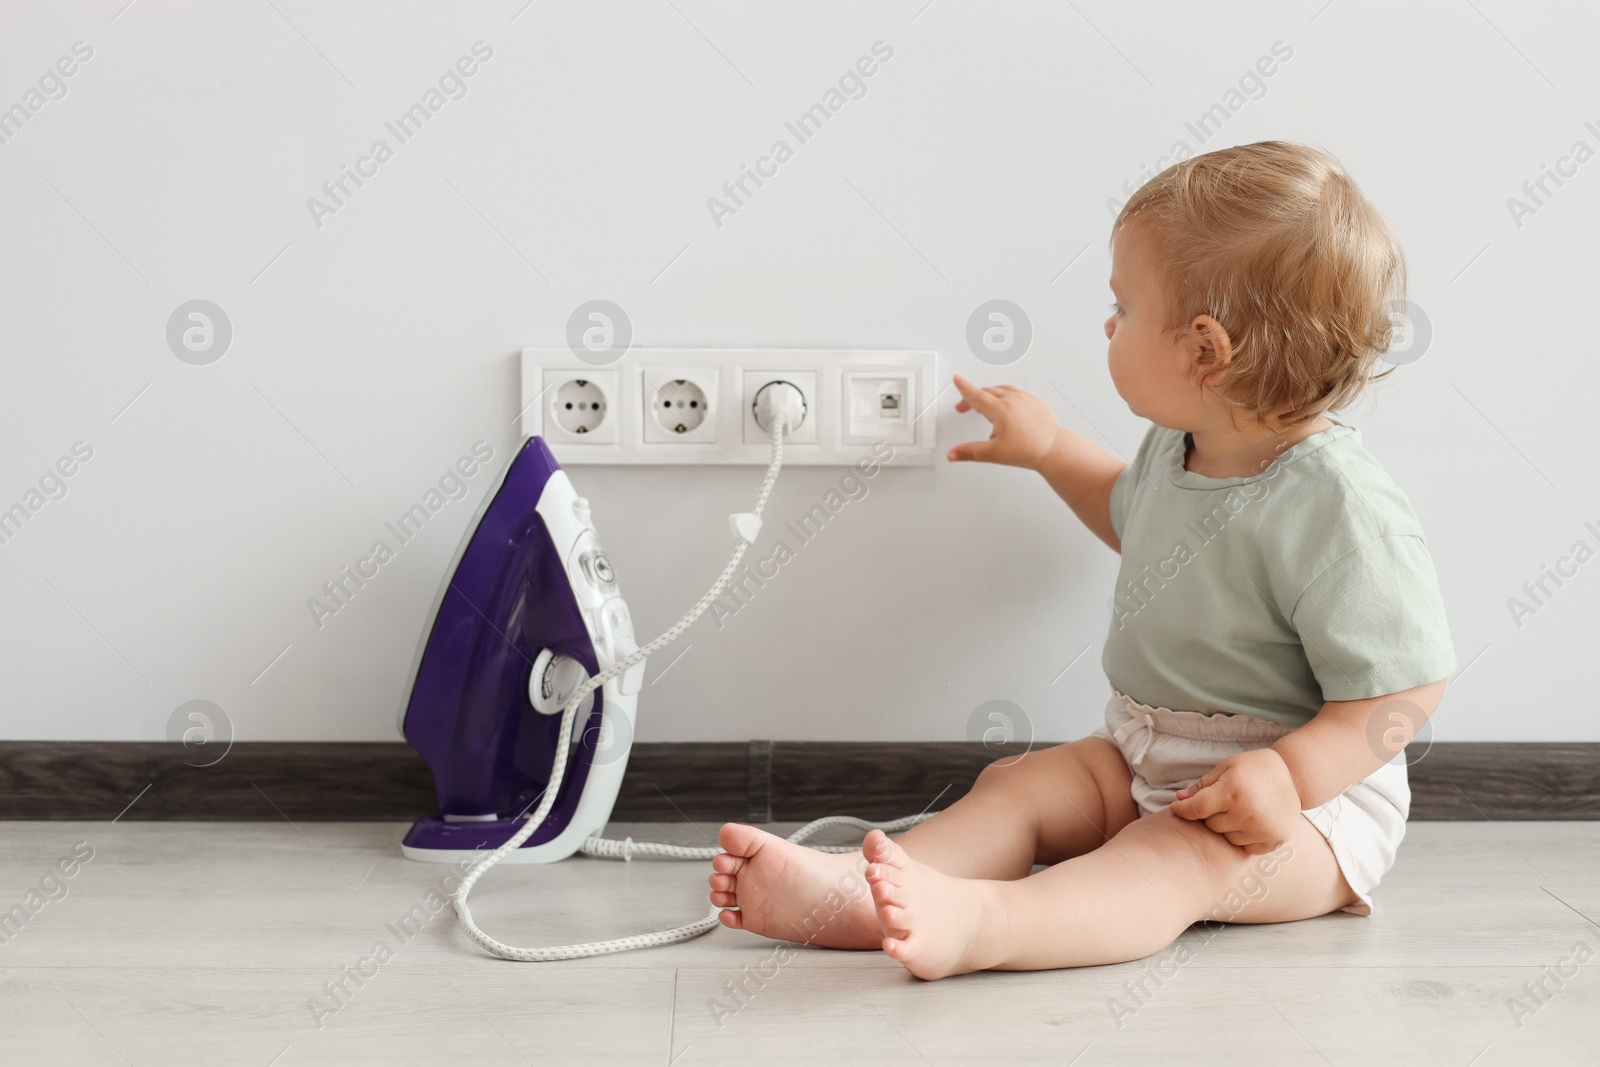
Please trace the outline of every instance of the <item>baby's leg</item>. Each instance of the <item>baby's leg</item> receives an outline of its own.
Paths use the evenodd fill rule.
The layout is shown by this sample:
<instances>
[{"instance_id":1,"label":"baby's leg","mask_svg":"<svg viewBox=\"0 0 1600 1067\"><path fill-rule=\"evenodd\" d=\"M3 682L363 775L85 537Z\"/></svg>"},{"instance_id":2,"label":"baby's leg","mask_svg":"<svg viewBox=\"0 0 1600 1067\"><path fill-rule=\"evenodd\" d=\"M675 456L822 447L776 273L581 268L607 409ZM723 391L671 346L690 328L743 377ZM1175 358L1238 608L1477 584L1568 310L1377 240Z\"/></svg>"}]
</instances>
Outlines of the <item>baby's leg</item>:
<instances>
[{"instance_id":1,"label":"baby's leg","mask_svg":"<svg viewBox=\"0 0 1600 1067\"><path fill-rule=\"evenodd\" d=\"M970 792L934 817L899 836L895 842L905 852L931 868L959 878L1022 879L1036 863L1050 863L1092 851L1137 817L1129 772L1117 749L1101 738L1088 738L992 763L980 775ZM747 825L729 823L722 827L718 841L727 852L714 858L710 899L717 907L740 909L721 913L722 924L768 936L840 948L876 949L884 939L862 872L867 864L861 853L826 855Z\"/></svg>"},{"instance_id":2,"label":"baby's leg","mask_svg":"<svg viewBox=\"0 0 1600 1067\"><path fill-rule=\"evenodd\" d=\"M1052 864L1094 851L1139 816L1131 794L1132 777L1120 752L1104 738L1091 737L993 762L980 774L971 791L937 816L901 834L895 840L909 855L941 872L958 878L1025 879L1035 864Z\"/></svg>"},{"instance_id":3,"label":"baby's leg","mask_svg":"<svg viewBox=\"0 0 1600 1067\"><path fill-rule=\"evenodd\" d=\"M885 933L884 950L919 977L934 978L981 969L1028 970L1107 964L1141 958L1166 946L1194 922L1220 915L1237 922L1279 922L1327 914L1357 899L1338 868L1330 847L1308 820L1300 820L1287 848L1268 856L1251 856L1202 825L1162 812L1134 821L1102 848L1018 881L952 879L899 850L876 831L866 841L867 874Z\"/></svg>"}]
</instances>

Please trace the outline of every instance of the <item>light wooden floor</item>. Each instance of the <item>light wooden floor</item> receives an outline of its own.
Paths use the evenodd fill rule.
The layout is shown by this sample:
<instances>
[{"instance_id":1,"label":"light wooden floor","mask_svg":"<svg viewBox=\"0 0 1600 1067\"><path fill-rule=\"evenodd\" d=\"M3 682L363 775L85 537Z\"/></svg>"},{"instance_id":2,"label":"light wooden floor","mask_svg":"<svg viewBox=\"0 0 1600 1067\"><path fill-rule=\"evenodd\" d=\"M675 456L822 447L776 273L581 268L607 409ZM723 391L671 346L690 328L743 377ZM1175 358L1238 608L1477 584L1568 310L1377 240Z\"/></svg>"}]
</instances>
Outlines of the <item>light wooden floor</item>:
<instances>
[{"instance_id":1,"label":"light wooden floor","mask_svg":"<svg viewBox=\"0 0 1600 1067\"><path fill-rule=\"evenodd\" d=\"M290 1067L307 1064L835 1063L1270 1064L1598 1064L1600 1047L1600 823L1415 823L1369 919L1341 915L1276 927L1227 927L1213 937L1191 929L1192 959L1157 969L1141 1004L1124 987L1146 975L1148 963L1035 974L983 974L921 984L881 954L804 949L780 967L769 960L776 943L726 929L678 946L570 963L513 964L484 957L456 930L448 907L407 942L389 926L424 899L445 869L402 859L397 824L0 823L0 913L21 902L51 866L85 841L95 856L0 949L0 1064L215 1064ZM551 944L663 928L704 914L706 864L576 859L546 867L498 868L474 892L475 915L487 930L512 944ZM308 1003L381 941L394 952L320 1028ZM690 844L714 836L714 826L614 826L612 834ZM1582 946L1589 957L1540 1003L1523 990ZM740 1009L717 1019L709 1003L746 974L757 975ZM1507 1000L1521 996L1532 1011L1517 1024Z\"/></svg>"}]
</instances>

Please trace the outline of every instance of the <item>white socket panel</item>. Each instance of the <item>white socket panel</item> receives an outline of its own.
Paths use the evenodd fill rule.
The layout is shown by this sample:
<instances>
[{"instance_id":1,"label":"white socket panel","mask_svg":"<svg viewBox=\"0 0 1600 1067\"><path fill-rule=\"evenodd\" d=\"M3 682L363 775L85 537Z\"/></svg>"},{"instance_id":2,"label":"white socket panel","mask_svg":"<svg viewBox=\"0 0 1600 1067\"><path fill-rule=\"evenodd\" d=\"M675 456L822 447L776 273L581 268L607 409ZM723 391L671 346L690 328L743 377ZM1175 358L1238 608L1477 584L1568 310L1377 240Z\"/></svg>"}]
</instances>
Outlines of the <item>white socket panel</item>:
<instances>
[{"instance_id":1,"label":"white socket panel","mask_svg":"<svg viewBox=\"0 0 1600 1067\"><path fill-rule=\"evenodd\" d=\"M771 456L770 436L755 423L754 396L769 382L788 381L806 398L806 421L785 440L785 465L852 466L886 444L894 448L893 465L931 466L937 451L935 402L954 387L936 380L937 355L930 351L762 349L631 349L616 363L600 369L586 364L565 349L527 349L522 351L521 430L525 436L541 435L563 465L768 464ZM557 422L555 405L564 385L579 380L591 383L605 395L604 417L582 434L569 433ZM698 426L675 433L678 422L659 418L651 406L664 389L674 397L706 396L707 406ZM676 387L680 380L694 388Z\"/></svg>"}]
</instances>

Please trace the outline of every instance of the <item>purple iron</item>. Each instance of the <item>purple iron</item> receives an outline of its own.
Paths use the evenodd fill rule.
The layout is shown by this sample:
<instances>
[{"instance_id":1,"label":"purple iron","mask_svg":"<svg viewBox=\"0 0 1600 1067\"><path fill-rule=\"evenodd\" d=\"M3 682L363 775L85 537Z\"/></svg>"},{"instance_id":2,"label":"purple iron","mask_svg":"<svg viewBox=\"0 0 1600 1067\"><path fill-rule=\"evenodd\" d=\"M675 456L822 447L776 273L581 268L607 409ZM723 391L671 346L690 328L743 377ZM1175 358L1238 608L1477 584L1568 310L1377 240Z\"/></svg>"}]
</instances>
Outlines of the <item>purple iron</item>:
<instances>
[{"instance_id":1,"label":"purple iron","mask_svg":"<svg viewBox=\"0 0 1600 1067\"><path fill-rule=\"evenodd\" d=\"M403 734L425 759L435 779L440 809L416 821L402 843L408 858L461 864L464 874L450 897L465 935L493 956L527 962L566 960L682 942L718 927L720 908L679 927L596 942L535 948L507 946L474 923L467 898L477 879L501 860L538 863L559 860L576 853L627 860L636 855L708 861L721 849L600 838L617 797L631 742L645 658L679 638L727 588L761 528L762 514L782 465L783 436L805 418L803 396L792 384L779 382L755 411L769 420L773 455L751 511L728 517L738 544L711 589L676 623L642 649L634 641L631 620L591 521L588 503L577 495L541 437L529 438L479 510L435 602L432 624L418 646L411 696L402 718ZM886 824L837 816L813 821L788 837L798 843L828 824L899 830L931 817L925 813Z\"/></svg>"},{"instance_id":2,"label":"purple iron","mask_svg":"<svg viewBox=\"0 0 1600 1067\"><path fill-rule=\"evenodd\" d=\"M578 495L541 437L527 439L475 516L435 600L431 624L419 643L410 698L401 718L404 737L426 760L436 785L440 810L416 820L401 844L407 858L456 863L501 846L521 828L551 779L564 706L580 685L637 651L631 619L592 523L588 503ZM568 761L554 804L535 832L505 859L512 862L550 862L572 855L610 819L627 761L644 667L642 660L598 688L574 716Z\"/></svg>"}]
</instances>

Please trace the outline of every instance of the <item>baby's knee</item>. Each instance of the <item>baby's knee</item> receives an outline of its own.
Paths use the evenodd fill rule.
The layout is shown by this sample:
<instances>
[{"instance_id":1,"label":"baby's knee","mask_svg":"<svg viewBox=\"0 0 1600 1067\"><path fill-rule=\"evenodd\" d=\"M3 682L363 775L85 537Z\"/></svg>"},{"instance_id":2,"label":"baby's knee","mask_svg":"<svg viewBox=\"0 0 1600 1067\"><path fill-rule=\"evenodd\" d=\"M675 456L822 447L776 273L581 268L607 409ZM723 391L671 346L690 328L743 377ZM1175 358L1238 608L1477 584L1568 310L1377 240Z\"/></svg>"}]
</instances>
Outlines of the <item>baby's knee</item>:
<instances>
[{"instance_id":1,"label":"baby's knee","mask_svg":"<svg viewBox=\"0 0 1600 1067\"><path fill-rule=\"evenodd\" d=\"M1060 751L1067 746L1056 746L1049 749L1031 751L1018 755L999 758L986 765L979 774L971 790L974 794L1017 803L1034 802L1048 787L1048 783L1066 770L1064 764L1071 761L1071 754Z\"/></svg>"},{"instance_id":2,"label":"baby's knee","mask_svg":"<svg viewBox=\"0 0 1600 1067\"><path fill-rule=\"evenodd\" d=\"M1295 857L1293 843L1287 843L1269 853L1253 854L1233 844L1200 822L1185 820L1165 812L1145 817L1146 821L1164 818L1172 820L1172 841L1181 845L1190 873L1197 921L1231 922L1256 920L1244 917L1256 914L1271 893L1284 891L1272 888L1278 883L1293 882L1281 875Z\"/></svg>"},{"instance_id":3,"label":"baby's knee","mask_svg":"<svg viewBox=\"0 0 1600 1067\"><path fill-rule=\"evenodd\" d=\"M1136 824L1140 834L1160 857L1163 868L1172 872L1178 883L1194 891L1197 900L1212 901L1227 887L1236 882L1241 868L1251 858L1242 848L1235 846L1201 822L1183 819L1166 810L1141 817Z\"/></svg>"},{"instance_id":4,"label":"baby's knee","mask_svg":"<svg viewBox=\"0 0 1600 1067\"><path fill-rule=\"evenodd\" d=\"M1128 793L1129 782L1119 754L1111 749L1112 760L1105 759L1105 754L1091 746L1099 739L1087 739L1033 750L1020 755L999 758L984 767L973 786L973 792L1004 796L1053 806L1065 786L1070 793L1076 784L1092 784L1102 793Z\"/></svg>"},{"instance_id":5,"label":"baby's knee","mask_svg":"<svg viewBox=\"0 0 1600 1067\"><path fill-rule=\"evenodd\" d=\"M972 787L973 793L996 793L1015 792L1025 789L1033 777L1034 768L1030 765L1026 755L1003 757L987 764L980 772Z\"/></svg>"}]
</instances>

